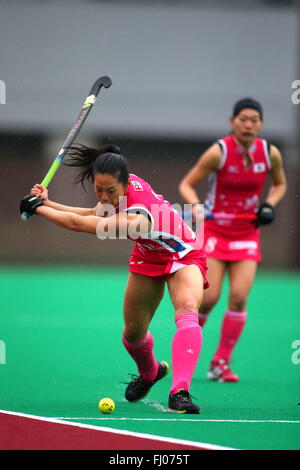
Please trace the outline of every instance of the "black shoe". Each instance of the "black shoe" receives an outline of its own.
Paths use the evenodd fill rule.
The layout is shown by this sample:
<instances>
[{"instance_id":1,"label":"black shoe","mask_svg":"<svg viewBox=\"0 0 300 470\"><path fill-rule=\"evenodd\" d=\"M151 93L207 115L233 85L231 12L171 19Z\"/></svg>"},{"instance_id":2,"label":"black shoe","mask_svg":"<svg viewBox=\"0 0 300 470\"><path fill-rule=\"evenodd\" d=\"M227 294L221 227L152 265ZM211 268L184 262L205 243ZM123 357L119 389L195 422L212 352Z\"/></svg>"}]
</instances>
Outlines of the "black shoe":
<instances>
[{"instance_id":1,"label":"black shoe","mask_svg":"<svg viewBox=\"0 0 300 470\"><path fill-rule=\"evenodd\" d=\"M200 407L196 405L192 402L191 397L188 391L184 390L181 390L175 394L171 395L170 393L169 398L169 409L173 410L179 413L194 414L199 414L200 412Z\"/></svg>"},{"instance_id":2,"label":"black shoe","mask_svg":"<svg viewBox=\"0 0 300 470\"><path fill-rule=\"evenodd\" d=\"M152 386L158 381L164 377L169 373L169 365L164 361L160 361L158 372L156 377L154 381L149 382L145 382L140 376L134 376L133 380L127 386L125 394L125 398L130 402L135 402L142 399L149 393Z\"/></svg>"}]
</instances>

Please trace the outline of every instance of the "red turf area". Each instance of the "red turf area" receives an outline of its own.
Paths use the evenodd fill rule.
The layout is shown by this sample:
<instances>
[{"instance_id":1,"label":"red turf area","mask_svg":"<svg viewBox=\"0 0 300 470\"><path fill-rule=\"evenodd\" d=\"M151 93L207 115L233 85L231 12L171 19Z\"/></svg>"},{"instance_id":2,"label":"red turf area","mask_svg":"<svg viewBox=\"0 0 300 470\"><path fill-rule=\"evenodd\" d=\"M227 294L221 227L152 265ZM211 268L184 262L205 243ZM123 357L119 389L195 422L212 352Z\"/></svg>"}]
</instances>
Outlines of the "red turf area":
<instances>
[{"instance_id":1,"label":"red turf area","mask_svg":"<svg viewBox=\"0 0 300 470\"><path fill-rule=\"evenodd\" d=\"M103 428L93 429L90 427L84 427L71 423L61 423L27 417L12 415L0 412L0 450L116 450L200 450L201 447L178 443L168 442L161 440L147 439L146 437L132 436L103 430Z\"/></svg>"}]
</instances>

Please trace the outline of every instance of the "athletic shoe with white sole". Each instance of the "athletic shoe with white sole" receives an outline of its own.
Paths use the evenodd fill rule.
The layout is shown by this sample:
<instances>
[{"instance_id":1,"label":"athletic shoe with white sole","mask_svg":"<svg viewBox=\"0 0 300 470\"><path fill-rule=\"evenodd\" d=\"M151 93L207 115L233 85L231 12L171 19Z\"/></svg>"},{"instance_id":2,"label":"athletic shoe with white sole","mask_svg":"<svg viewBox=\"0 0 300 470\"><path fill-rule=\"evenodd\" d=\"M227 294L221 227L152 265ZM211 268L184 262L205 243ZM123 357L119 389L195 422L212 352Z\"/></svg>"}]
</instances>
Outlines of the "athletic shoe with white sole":
<instances>
[{"instance_id":1,"label":"athletic shoe with white sole","mask_svg":"<svg viewBox=\"0 0 300 470\"><path fill-rule=\"evenodd\" d=\"M149 393L153 385L158 381L165 377L169 373L170 367L166 361L159 362L159 367L158 372L156 377L153 381L147 382L143 380L141 376L132 375L132 380L128 385L125 392L125 398L130 402L135 402L142 399Z\"/></svg>"},{"instance_id":2,"label":"athletic shoe with white sole","mask_svg":"<svg viewBox=\"0 0 300 470\"><path fill-rule=\"evenodd\" d=\"M178 412L176 413L195 414L199 414L200 412L200 407L192 402L191 397L188 391L183 389L179 391L175 394L170 394L169 397L169 402L168 407L172 410Z\"/></svg>"},{"instance_id":3,"label":"athletic shoe with white sole","mask_svg":"<svg viewBox=\"0 0 300 470\"><path fill-rule=\"evenodd\" d=\"M239 380L239 376L232 372L229 368L229 364L227 360L221 359L217 361L212 361L211 364L210 369L207 375L208 379L213 380L220 382L238 382Z\"/></svg>"}]
</instances>

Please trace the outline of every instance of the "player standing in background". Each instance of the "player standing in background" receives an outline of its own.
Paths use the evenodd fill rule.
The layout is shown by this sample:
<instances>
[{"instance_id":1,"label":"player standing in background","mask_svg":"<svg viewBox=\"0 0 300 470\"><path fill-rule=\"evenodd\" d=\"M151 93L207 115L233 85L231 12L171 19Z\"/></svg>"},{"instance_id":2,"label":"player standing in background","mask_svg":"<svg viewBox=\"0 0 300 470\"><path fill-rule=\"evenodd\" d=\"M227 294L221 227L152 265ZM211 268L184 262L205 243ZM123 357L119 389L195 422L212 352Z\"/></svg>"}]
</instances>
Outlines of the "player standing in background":
<instances>
[{"instance_id":1,"label":"player standing in background","mask_svg":"<svg viewBox=\"0 0 300 470\"><path fill-rule=\"evenodd\" d=\"M137 176L129 173L128 163L115 146L105 146L97 150L83 146L75 146L69 152L70 157L69 165L83 169L77 178L77 182L91 182L99 202L95 208L80 208L65 206L49 200L47 188L36 184L31 193L21 201L20 210L31 215L36 213L53 223L67 229L95 234L104 239L110 229L114 238L120 238L121 234L136 241L129 265L129 275L124 302L124 319L123 344L136 363L139 373L128 385L125 395L128 401L134 402L144 398L154 384L168 373L169 367L165 361L157 362L154 353L154 341L148 327L163 296L166 282L175 312L175 321L177 328L172 344L172 384L169 397L169 408L180 413L199 414L200 408L192 402L189 392L192 378L202 346L201 328L198 321L198 312L203 296L203 288L208 286L205 276L206 270L206 256L203 250L198 248L199 244L198 238L168 202L162 196L155 193L149 184Z\"/></svg>"},{"instance_id":2,"label":"player standing in background","mask_svg":"<svg viewBox=\"0 0 300 470\"><path fill-rule=\"evenodd\" d=\"M261 104L251 98L245 98L235 103L231 119L232 134L219 140L206 150L199 160L180 183L179 190L184 200L192 205L200 202L195 188L203 179L209 178L209 191L205 201L205 209L208 213L249 214L258 214L255 222L248 220L205 220L205 243L204 248L208 257L208 277L211 287L205 292L199 313L199 324L204 327L209 313L218 301L225 273L228 272L230 285L228 308L223 319L219 344L211 363L208 378L224 382L237 382L240 378L229 369L229 364L233 350L236 345L245 326L247 315L247 299L255 278L257 264L261 262L260 237L259 226L271 223L275 217L274 207L283 197L287 188L281 153L274 145L269 145L265 140L258 138L263 123L263 110ZM264 203L260 203L263 188L268 172L271 177L272 184Z\"/></svg>"}]
</instances>

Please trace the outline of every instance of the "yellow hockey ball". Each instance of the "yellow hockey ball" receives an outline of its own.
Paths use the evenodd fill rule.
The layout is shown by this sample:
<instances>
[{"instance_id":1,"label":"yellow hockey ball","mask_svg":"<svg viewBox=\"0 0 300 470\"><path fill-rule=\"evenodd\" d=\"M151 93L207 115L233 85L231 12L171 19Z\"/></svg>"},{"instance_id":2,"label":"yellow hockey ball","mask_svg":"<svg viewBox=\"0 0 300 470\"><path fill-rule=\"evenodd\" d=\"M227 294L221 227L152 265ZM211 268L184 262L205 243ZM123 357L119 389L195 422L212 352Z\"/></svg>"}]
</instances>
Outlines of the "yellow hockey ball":
<instances>
[{"instance_id":1,"label":"yellow hockey ball","mask_svg":"<svg viewBox=\"0 0 300 470\"><path fill-rule=\"evenodd\" d=\"M100 411L105 414L109 414L113 412L115 409L115 404L113 400L109 398L104 398L99 401L98 406L99 411Z\"/></svg>"}]
</instances>

